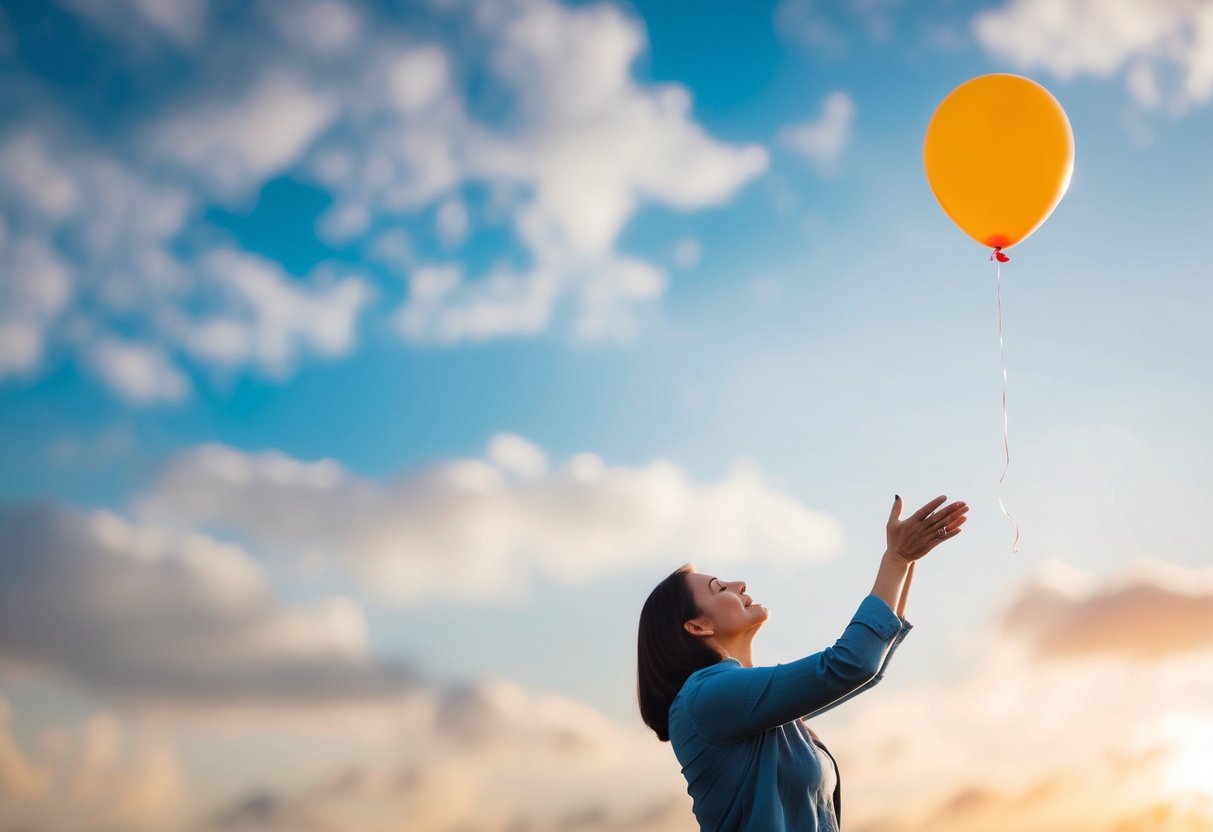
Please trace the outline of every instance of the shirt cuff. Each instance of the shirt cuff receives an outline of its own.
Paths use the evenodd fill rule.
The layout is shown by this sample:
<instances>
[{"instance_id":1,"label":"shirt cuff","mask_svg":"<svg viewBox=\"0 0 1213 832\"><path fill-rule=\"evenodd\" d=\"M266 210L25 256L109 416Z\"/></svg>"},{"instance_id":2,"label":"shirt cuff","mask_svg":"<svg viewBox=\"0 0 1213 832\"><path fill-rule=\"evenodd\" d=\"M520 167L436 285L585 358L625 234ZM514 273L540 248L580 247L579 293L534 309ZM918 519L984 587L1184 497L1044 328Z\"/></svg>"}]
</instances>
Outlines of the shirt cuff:
<instances>
[{"instance_id":1,"label":"shirt cuff","mask_svg":"<svg viewBox=\"0 0 1213 832\"><path fill-rule=\"evenodd\" d=\"M861 603L852 621L863 624L868 627L884 641L888 641L904 629L909 629L908 622L903 622L892 610L884 600L874 595L868 595Z\"/></svg>"}]
</instances>

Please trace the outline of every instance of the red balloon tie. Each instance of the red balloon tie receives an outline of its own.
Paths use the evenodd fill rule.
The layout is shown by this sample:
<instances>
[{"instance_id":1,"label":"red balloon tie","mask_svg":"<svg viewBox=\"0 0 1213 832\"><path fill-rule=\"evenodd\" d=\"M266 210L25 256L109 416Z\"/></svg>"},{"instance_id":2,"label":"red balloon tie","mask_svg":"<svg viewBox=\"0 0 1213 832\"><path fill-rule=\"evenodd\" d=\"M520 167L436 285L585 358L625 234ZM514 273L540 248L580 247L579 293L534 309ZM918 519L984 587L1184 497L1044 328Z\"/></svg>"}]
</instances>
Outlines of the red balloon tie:
<instances>
[{"instance_id":1,"label":"red balloon tie","mask_svg":"<svg viewBox=\"0 0 1213 832\"><path fill-rule=\"evenodd\" d=\"M1012 548L1012 553L1017 553L1020 536L1018 524L1008 511L1002 499L1002 488L1010 462L1008 421L1006 400L1007 396L1007 375L1003 329L1001 291L1001 262L1005 262L1009 259L997 247L990 260L996 260L996 278L998 313L998 331L1003 380L1002 397L1002 407L1004 434L1004 448L1005 458L1004 469L999 480L998 502L1003 514L1011 523L1015 531L1015 538Z\"/></svg>"},{"instance_id":2,"label":"red balloon tie","mask_svg":"<svg viewBox=\"0 0 1213 832\"><path fill-rule=\"evenodd\" d=\"M990 261L1009 262L1010 258L1001 251L1001 247L996 246L993 251L989 259Z\"/></svg>"}]
</instances>

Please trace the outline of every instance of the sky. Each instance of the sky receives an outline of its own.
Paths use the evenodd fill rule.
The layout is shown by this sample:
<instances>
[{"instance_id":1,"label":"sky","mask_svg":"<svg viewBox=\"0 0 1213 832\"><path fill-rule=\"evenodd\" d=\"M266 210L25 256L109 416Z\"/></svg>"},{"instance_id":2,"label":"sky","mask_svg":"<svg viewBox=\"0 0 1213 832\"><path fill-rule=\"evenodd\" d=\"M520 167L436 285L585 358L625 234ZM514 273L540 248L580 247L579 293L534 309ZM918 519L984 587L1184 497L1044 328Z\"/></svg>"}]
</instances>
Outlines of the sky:
<instances>
[{"instance_id":1,"label":"sky","mask_svg":"<svg viewBox=\"0 0 1213 832\"><path fill-rule=\"evenodd\" d=\"M648 590L683 562L746 585L773 614L754 644L755 662L774 665L828 647L872 586L894 493L914 507L941 493L971 505L965 532L920 563L905 613L915 626L881 685L813 724L840 762L848 827L855 831L1206 830L1213 815L1213 549L1208 542L1213 295L1206 242L1213 237L1213 4L1207 0L747 2L54 0L0 4L0 622L0 831L502 830L688 832L696 827L676 759L641 723L634 697L636 621ZM922 140L936 106L961 82L991 72L1018 72L1046 86L1066 110L1076 140L1073 176L1065 198L1001 269L1009 463L1005 468L996 268L938 207L923 172Z\"/></svg>"}]
</instances>

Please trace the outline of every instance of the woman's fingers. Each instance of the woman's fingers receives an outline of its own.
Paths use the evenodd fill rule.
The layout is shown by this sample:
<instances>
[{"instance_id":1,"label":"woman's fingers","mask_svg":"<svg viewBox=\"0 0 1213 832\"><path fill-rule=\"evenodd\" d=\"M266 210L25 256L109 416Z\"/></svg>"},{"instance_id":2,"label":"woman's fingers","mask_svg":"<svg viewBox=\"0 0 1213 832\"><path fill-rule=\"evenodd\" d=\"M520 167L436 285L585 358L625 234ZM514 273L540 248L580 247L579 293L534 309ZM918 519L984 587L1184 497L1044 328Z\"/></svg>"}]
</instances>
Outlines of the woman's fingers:
<instances>
[{"instance_id":1,"label":"woman's fingers","mask_svg":"<svg viewBox=\"0 0 1213 832\"><path fill-rule=\"evenodd\" d=\"M965 522L965 518L962 518L955 523L941 528L944 533L940 537L941 540L946 540L957 535L961 532L961 528Z\"/></svg>"},{"instance_id":2,"label":"woman's fingers","mask_svg":"<svg viewBox=\"0 0 1213 832\"><path fill-rule=\"evenodd\" d=\"M947 522L940 524L936 533L939 531L946 531L950 532L953 528L958 528L967 521L967 515L962 514L947 521Z\"/></svg>"},{"instance_id":3,"label":"woman's fingers","mask_svg":"<svg viewBox=\"0 0 1213 832\"><path fill-rule=\"evenodd\" d=\"M959 501L947 507L938 511L923 520L928 526L933 527L945 525L953 521L955 517L962 515L968 511L967 505L963 501Z\"/></svg>"},{"instance_id":4,"label":"woman's fingers","mask_svg":"<svg viewBox=\"0 0 1213 832\"><path fill-rule=\"evenodd\" d=\"M939 526L932 539L932 546L949 539L960 533L962 527L967 520L967 516L962 516L957 519L944 525Z\"/></svg>"},{"instance_id":5,"label":"woman's fingers","mask_svg":"<svg viewBox=\"0 0 1213 832\"><path fill-rule=\"evenodd\" d=\"M941 495L927 503L914 514L910 519L913 520L923 520L940 506L947 499L945 495Z\"/></svg>"}]
</instances>

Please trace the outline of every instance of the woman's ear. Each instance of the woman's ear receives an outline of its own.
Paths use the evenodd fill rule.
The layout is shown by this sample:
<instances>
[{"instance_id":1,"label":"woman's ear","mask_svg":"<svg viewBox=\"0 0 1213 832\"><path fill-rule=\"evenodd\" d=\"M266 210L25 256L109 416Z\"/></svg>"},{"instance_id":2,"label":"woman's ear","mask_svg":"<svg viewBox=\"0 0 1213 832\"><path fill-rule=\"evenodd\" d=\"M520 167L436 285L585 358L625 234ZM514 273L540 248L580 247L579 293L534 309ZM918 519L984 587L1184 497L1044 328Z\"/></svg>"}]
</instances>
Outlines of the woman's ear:
<instances>
[{"instance_id":1,"label":"woman's ear","mask_svg":"<svg viewBox=\"0 0 1213 832\"><path fill-rule=\"evenodd\" d=\"M684 629L693 636L700 637L706 637L714 635L714 629L702 618L689 620L684 623Z\"/></svg>"}]
</instances>

